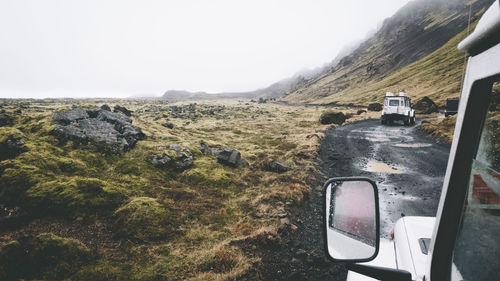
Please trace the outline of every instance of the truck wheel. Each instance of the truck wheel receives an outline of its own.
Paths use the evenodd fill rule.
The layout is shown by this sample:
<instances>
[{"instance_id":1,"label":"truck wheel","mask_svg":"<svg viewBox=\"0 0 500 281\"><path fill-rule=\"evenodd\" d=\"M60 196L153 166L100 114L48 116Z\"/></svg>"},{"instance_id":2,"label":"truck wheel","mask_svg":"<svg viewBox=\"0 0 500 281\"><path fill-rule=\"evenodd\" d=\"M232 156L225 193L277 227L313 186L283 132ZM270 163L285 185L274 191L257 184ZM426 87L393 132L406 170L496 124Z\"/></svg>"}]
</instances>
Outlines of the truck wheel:
<instances>
[{"instance_id":1,"label":"truck wheel","mask_svg":"<svg viewBox=\"0 0 500 281\"><path fill-rule=\"evenodd\" d=\"M410 121L411 123L410 118L411 117L407 117L406 119L405 117L404 124L406 126L410 125Z\"/></svg>"},{"instance_id":2,"label":"truck wheel","mask_svg":"<svg viewBox=\"0 0 500 281\"><path fill-rule=\"evenodd\" d=\"M381 124L383 125L387 124L387 121L385 119L381 119Z\"/></svg>"}]
</instances>

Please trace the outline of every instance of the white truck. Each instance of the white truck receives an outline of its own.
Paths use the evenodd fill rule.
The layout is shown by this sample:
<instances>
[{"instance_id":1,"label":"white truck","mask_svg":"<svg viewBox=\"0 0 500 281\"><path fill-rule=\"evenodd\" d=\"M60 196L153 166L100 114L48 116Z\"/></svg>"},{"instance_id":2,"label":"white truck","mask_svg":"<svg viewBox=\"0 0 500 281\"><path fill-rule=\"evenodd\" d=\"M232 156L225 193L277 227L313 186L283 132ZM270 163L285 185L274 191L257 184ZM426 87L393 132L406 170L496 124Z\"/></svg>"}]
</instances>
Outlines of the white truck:
<instances>
[{"instance_id":1,"label":"white truck","mask_svg":"<svg viewBox=\"0 0 500 281\"><path fill-rule=\"evenodd\" d=\"M392 124L396 120L402 120L405 125L413 125L415 122L415 112L411 104L411 100L404 92L400 92L398 96L395 96L392 92L387 92L384 101L383 109L381 117L381 124Z\"/></svg>"},{"instance_id":2,"label":"white truck","mask_svg":"<svg viewBox=\"0 0 500 281\"><path fill-rule=\"evenodd\" d=\"M335 261L346 262L349 270L347 280L351 281L372 280L386 280L453 281L466 280L483 281L500 280L500 172L500 112L489 112L489 106L492 99L492 85L500 85L500 0L496 0L484 14L471 34L459 44L459 49L469 53L468 62L457 117L453 140L436 217L403 217L396 222L390 239L380 239L379 206L377 184L367 178L332 178L325 182L324 189L324 226L325 248L328 257Z\"/></svg>"}]
</instances>

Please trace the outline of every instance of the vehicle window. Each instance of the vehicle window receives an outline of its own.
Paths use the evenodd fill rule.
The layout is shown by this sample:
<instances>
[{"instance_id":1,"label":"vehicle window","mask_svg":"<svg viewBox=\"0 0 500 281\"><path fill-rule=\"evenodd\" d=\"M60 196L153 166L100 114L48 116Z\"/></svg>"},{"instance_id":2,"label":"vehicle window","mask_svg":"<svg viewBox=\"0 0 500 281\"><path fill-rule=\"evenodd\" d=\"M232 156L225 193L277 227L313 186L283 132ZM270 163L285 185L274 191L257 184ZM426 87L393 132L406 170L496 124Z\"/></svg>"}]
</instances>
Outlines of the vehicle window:
<instances>
[{"instance_id":1,"label":"vehicle window","mask_svg":"<svg viewBox=\"0 0 500 281\"><path fill-rule=\"evenodd\" d=\"M391 100L389 100L389 106L399 106L399 100L393 99Z\"/></svg>"},{"instance_id":2,"label":"vehicle window","mask_svg":"<svg viewBox=\"0 0 500 281\"><path fill-rule=\"evenodd\" d=\"M453 276L453 280L475 280L479 281L498 280L498 271L500 267L500 112L496 106L490 106L485 120L477 153L473 162L467 198L463 215L461 227L455 247L453 260L460 274ZM493 88L493 97L500 94L500 83L496 82Z\"/></svg>"}]
</instances>

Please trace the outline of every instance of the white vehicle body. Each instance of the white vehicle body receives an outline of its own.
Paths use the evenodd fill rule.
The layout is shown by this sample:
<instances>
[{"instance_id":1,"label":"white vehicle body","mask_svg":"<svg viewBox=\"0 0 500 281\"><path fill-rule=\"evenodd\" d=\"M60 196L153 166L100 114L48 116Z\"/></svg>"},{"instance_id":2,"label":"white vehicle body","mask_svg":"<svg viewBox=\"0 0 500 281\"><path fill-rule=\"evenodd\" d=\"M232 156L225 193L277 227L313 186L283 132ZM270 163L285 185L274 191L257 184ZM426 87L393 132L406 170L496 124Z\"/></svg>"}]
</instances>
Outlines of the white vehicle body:
<instances>
[{"instance_id":1,"label":"white vehicle body","mask_svg":"<svg viewBox=\"0 0 500 281\"><path fill-rule=\"evenodd\" d=\"M382 124L391 123L396 120L400 120L404 121L405 125L414 124L415 122L415 112L412 107L410 98L406 96L405 92L400 92L398 96L395 96L393 93L387 92L385 97L383 109L381 119Z\"/></svg>"},{"instance_id":2,"label":"white vehicle body","mask_svg":"<svg viewBox=\"0 0 500 281\"><path fill-rule=\"evenodd\" d=\"M394 229L394 238L390 240L386 239L381 240L379 253L376 259L365 264L405 270L411 273L413 280L422 280L425 275L427 263L429 242L432 236L433 228L435 221L435 217L412 217L408 216L400 219L396 222ZM364 275L349 271L347 278L348 281L370 281L377 280Z\"/></svg>"},{"instance_id":3,"label":"white vehicle body","mask_svg":"<svg viewBox=\"0 0 500 281\"><path fill-rule=\"evenodd\" d=\"M496 0L479 20L474 32L459 44L459 49L470 53L459 106L453 140L436 217L404 217L398 220L394 227L394 240L380 239L377 244L378 254L374 250L373 261L360 253L359 260L337 258L327 249L329 257L337 261L344 261L350 263L347 281L377 280L367 276L386 276L397 273L391 280L409 280L409 274L412 280L426 281L488 280L498 280L497 274L499 261L497 253L498 238L496 228L490 228L499 222L498 213L481 211L484 209L500 209L500 204L479 202L471 197L476 187L475 176L500 175L500 170L488 170L488 174L481 174L481 170L477 170L478 152L484 124L488 112L489 102L488 96L494 81L500 84L500 16L500 0ZM331 182L339 184L346 178L331 178L325 184L325 194L332 193ZM330 228L329 221L335 212L330 210L329 200L325 201L326 229ZM493 240L489 244L481 245L478 236L486 234ZM498 192L500 177L496 176L499 180L485 185ZM328 247L333 249L336 241L330 241L327 235ZM473 224L486 218L490 224ZM374 185L376 207L378 203L377 189ZM465 234L473 234L471 240L467 240ZM375 218L379 219L378 209ZM350 181L360 181L354 178ZM478 251L479 245L482 251Z\"/></svg>"}]
</instances>

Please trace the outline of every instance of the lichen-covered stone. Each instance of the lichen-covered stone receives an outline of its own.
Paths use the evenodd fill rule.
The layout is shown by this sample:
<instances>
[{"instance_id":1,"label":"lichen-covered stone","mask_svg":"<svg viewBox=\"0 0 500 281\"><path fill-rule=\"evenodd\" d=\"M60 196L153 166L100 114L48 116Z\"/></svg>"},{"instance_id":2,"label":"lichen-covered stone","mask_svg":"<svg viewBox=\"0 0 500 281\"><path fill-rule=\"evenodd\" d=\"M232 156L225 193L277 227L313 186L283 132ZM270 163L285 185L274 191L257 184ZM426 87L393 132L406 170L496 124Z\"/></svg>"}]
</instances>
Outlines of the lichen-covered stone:
<instances>
[{"instance_id":1,"label":"lichen-covered stone","mask_svg":"<svg viewBox=\"0 0 500 281\"><path fill-rule=\"evenodd\" d=\"M160 168L168 166L171 162L172 160L168 155L164 154L154 154L153 153L151 162L155 167L159 167Z\"/></svg>"},{"instance_id":2,"label":"lichen-covered stone","mask_svg":"<svg viewBox=\"0 0 500 281\"><path fill-rule=\"evenodd\" d=\"M52 115L53 120L59 123L54 126L53 133L61 142L72 141L77 144L84 144L93 143L101 145L114 152L126 151L135 146L136 142L146 137L142 132L141 128L132 125L132 120L125 116L115 113L113 113L98 107L82 108L78 107L56 112Z\"/></svg>"}]
</instances>

